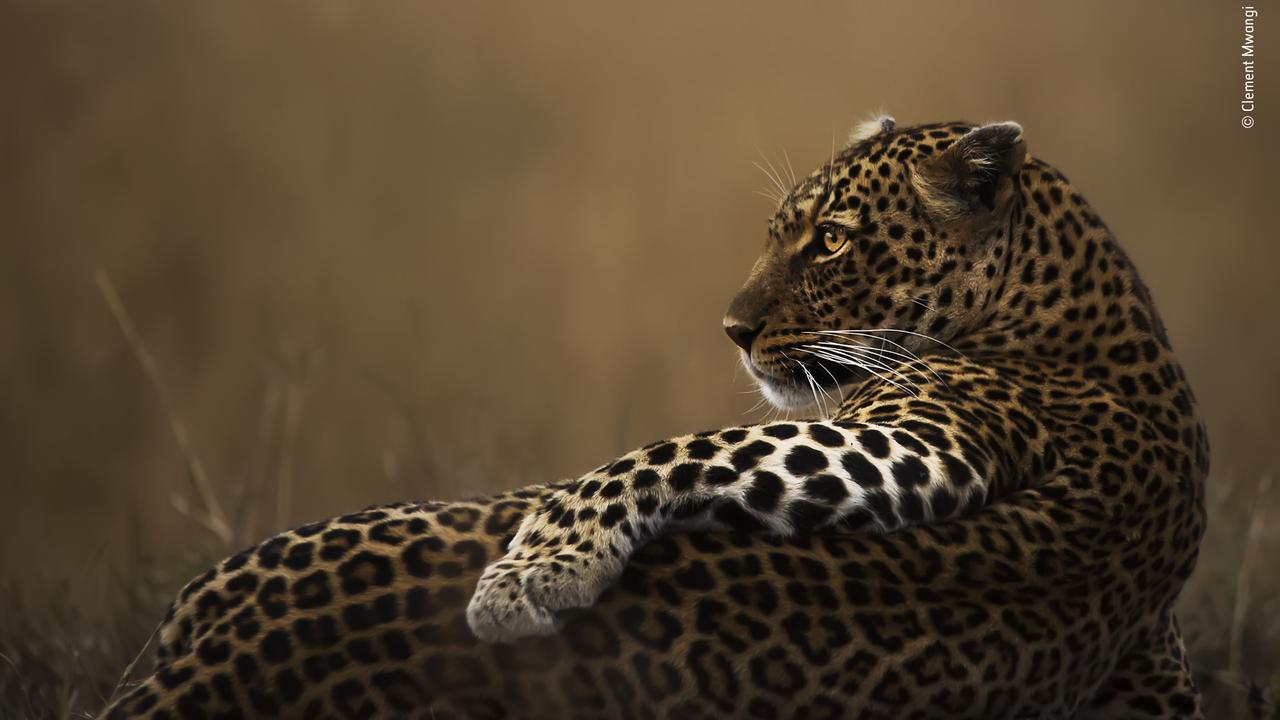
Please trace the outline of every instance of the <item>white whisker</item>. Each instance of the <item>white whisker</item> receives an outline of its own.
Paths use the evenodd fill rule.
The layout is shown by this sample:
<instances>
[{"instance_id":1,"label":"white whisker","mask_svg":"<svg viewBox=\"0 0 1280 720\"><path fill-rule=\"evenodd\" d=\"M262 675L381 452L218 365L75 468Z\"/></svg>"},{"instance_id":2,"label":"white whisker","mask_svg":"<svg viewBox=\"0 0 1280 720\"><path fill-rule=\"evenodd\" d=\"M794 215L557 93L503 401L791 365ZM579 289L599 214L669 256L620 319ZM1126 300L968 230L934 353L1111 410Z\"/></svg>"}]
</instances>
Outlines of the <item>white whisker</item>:
<instances>
[{"instance_id":1,"label":"white whisker","mask_svg":"<svg viewBox=\"0 0 1280 720\"><path fill-rule=\"evenodd\" d=\"M866 329L855 332L862 333L883 333L896 332L924 339L939 345L955 353L964 359L969 360L966 356L958 350L950 345L931 336L921 333L913 331L894 328L879 328L875 329ZM830 332L847 332L845 331L827 331ZM852 333L853 331L847 331Z\"/></svg>"},{"instance_id":2,"label":"white whisker","mask_svg":"<svg viewBox=\"0 0 1280 720\"><path fill-rule=\"evenodd\" d=\"M811 349L810 346L799 346L800 350L838 364L855 367L865 370L885 382L899 389L915 398L919 397L918 392L919 386L896 370L882 363L863 357L861 358L828 350ZM876 367L901 379L906 385L894 381L877 372Z\"/></svg>"},{"instance_id":3,"label":"white whisker","mask_svg":"<svg viewBox=\"0 0 1280 720\"><path fill-rule=\"evenodd\" d=\"M753 191L753 193L769 200L776 205L780 205L782 201L781 199L771 193L759 190Z\"/></svg>"},{"instance_id":4,"label":"white whisker","mask_svg":"<svg viewBox=\"0 0 1280 720\"><path fill-rule=\"evenodd\" d=\"M784 196L787 194L788 190L785 186L784 179L781 170L775 168L772 160L761 151L757 145L757 150L764 159L770 170L774 175L777 180L778 184L783 186L782 191Z\"/></svg>"},{"instance_id":5,"label":"white whisker","mask_svg":"<svg viewBox=\"0 0 1280 720\"><path fill-rule=\"evenodd\" d=\"M831 401L832 405L838 408L839 404L816 379L806 366L806 372L810 372L810 377L813 377L815 385L825 398ZM819 364L824 370L831 377L837 389L840 385L835 379L834 375L831 374L830 370ZM830 417L831 413L826 410L824 405L823 413L824 417Z\"/></svg>"},{"instance_id":6,"label":"white whisker","mask_svg":"<svg viewBox=\"0 0 1280 720\"><path fill-rule=\"evenodd\" d=\"M819 343L804 346L851 357L864 361L873 362L877 366L902 378L904 382L915 383L906 377L902 372L891 366L884 360L883 351L861 346L830 343Z\"/></svg>"},{"instance_id":7,"label":"white whisker","mask_svg":"<svg viewBox=\"0 0 1280 720\"><path fill-rule=\"evenodd\" d=\"M843 394L840 383L828 367L824 364L818 362L818 367L828 374L832 381L832 384L836 392L840 399L831 398L838 411L843 402Z\"/></svg>"},{"instance_id":8,"label":"white whisker","mask_svg":"<svg viewBox=\"0 0 1280 720\"><path fill-rule=\"evenodd\" d=\"M809 385L814 401L814 405L824 418L826 415L825 407L818 398L817 385L816 381L804 364L797 360L782 352L783 357L798 366L804 375Z\"/></svg>"},{"instance_id":9,"label":"white whisker","mask_svg":"<svg viewBox=\"0 0 1280 720\"><path fill-rule=\"evenodd\" d=\"M742 413L744 415L749 415L754 413L768 404L768 399L762 395L754 405Z\"/></svg>"},{"instance_id":10,"label":"white whisker","mask_svg":"<svg viewBox=\"0 0 1280 720\"><path fill-rule=\"evenodd\" d=\"M752 164L764 174L784 198L787 193L787 191L780 179L776 176L772 170L772 164L768 170L758 162L752 161ZM757 150L766 163L770 162L757 147Z\"/></svg>"},{"instance_id":11,"label":"white whisker","mask_svg":"<svg viewBox=\"0 0 1280 720\"><path fill-rule=\"evenodd\" d=\"M887 337L860 330L832 330L828 331L815 331L807 333L814 335L832 337L842 340L847 340L850 345L871 349L883 354L909 359L920 364L927 369L933 372L929 365L917 354L900 343L887 339ZM872 348L868 345L850 339L850 337L858 337L879 340L882 345L878 348ZM902 352L888 350L883 347L887 343ZM942 382L941 378L934 373L935 377Z\"/></svg>"},{"instance_id":12,"label":"white whisker","mask_svg":"<svg viewBox=\"0 0 1280 720\"><path fill-rule=\"evenodd\" d=\"M836 156L836 150L835 131L833 126L832 130L831 151L831 159L828 167L827 178L826 180L827 186L826 190L829 192L834 183L834 171L835 173L834 163Z\"/></svg>"},{"instance_id":13,"label":"white whisker","mask_svg":"<svg viewBox=\"0 0 1280 720\"><path fill-rule=\"evenodd\" d=\"M784 147L782 150L786 165L791 181L793 187L798 185L797 177L788 154Z\"/></svg>"},{"instance_id":14,"label":"white whisker","mask_svg":"<svg viewBox=\"0 0 1280 720\"><path fill-rule=\"evenodd\" d=\"M819 341L816 345L820 347L827 347L873 353L880 359L889 358L903 362L908 367L919 367L926 371L945 386L946 382L932 367L932 366L921 358L911 353L904 353L886 349L883 347L875 348L851 341L843 342ZM817 335L818 333L807 333Z\"/></svg>"},{"instance_id":15,"label":"white whisker","mask_svg":"<svg viewBox=\"0 0 1280 720\"><path fill-rule=\"evenodd\" d=\"M808 368L801 361L794 361L799 365L809 384L815 400L820 417L824 418L828 416L825 404L818 396L819 391L826 397L826 393Z\"/></svg>"},{"instance_id":16,"label":"white whisker","mask_svg":"<svg viewBox=\"0 0 1280 720\"><path fill-rule=\"evenodd\" d=\"M802 364L795 360L788 358L793 363L797 365L801 369L810 385L810 389L813 394L814 404L816 408L819 404L816 391L813 387L812 380Z\"/></svg>"},{"instance_id":17,"label":"white whisker","mask_svg":"<svg viewBox=\"0 0 1280 720\"><path fill-rule=\"evenodd\" d=\"M821 335L826 335L840 337L852 336L857 337L863 337L889 343L914 358L919 359L913 351L901 344L888 339L882 335L877 335L865 330L825 330L821 331L814 331L810 334Z\"/></svg>"},{"instance_id":18,"label":"white whisker","mask_svg":"<svg viewBox=\"0 0 1280 720\"><path fill-rule=\"evenodd\" d=\"M818 351L802 349L802 351L837 364L857 368L863 370L885 383L914 398L918 398L919 396L916 391L893 380L876 371L875 369L864 364L853 360L837 358Z\"/></svg>"},{"instance_id":19,"label":"white whisker","mask_svg":"<svg viewBox=\"0 0 1280 720\"><path fill-rule=\"evenodd\" d=\"M911 331L891 329L881 330L840 330L818 331L810 334L837 336L855 336L881 340L882 346L886 342L898 348L915 360L923 362L921 358L903 345L892 340L888 340L886 336L874 334L876 332L899 332L928 339L954 352L967 361L967 357L954 348L932 337ZM945 385L945 381L934 372L935 377Z\"/></svg>"}]
</instances>

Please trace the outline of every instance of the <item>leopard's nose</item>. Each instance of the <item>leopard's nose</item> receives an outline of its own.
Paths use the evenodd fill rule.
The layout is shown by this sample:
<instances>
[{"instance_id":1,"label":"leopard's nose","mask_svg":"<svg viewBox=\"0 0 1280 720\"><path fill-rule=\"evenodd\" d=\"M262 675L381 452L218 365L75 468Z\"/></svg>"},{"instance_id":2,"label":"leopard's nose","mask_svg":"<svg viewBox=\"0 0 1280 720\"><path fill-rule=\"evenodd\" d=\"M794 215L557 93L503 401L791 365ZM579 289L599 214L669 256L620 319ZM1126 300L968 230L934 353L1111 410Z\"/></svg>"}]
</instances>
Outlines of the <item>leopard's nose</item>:
<instances>
[{"instance_id":1,"label":"leopard's nose","mask_svg":"<svg viewBox=\"0 0 1280 720\"><path fill-rule=\"evenodd\" d=\"M754 327L727 315L724 319L723 324L726 333L733 342L743 350L749 353L753 343L765 326L764 322L757 323Z\"/></svg>"}]
</instances>

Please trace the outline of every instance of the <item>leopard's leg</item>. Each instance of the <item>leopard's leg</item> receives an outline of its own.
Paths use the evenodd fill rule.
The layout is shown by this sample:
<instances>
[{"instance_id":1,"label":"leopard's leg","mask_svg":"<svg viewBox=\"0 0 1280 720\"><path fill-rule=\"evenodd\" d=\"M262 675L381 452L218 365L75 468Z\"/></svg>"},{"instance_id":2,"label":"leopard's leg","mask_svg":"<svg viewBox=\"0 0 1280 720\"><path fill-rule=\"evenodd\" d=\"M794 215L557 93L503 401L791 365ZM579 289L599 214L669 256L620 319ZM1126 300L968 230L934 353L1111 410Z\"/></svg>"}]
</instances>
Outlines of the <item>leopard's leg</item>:
<instances>
[{"instance_id":1,"label":"leopard's leg","mask_svg":"<svg viewBox=\"0 0 1280 720\"><path fill-rule=\"evenodd\" d=\"M978 510L988 502L988 475L977 461L930 445L930 437L887 426L864 423L807 422L725 430L710 437L686 436L633 452L558 493L522 523L506 556L485 571L471 605L468 622L480 638L497 642L558 631L557 611L590 605L618 576L635 548L671 529L724 526L784 536L839 527L876 534L932 520L940 521Z\"/></svg>"},{"instance_id":2,"label":"leopard's leg","mask_svg":"<svg viewBox=\"0 0 1280 720\"><path fill-rule=\"evenodd\" d=\"M1122 657L1114 670L1094 696L1077 715L1078 720L1103 720L1141 718L1204 718L1200 693L1194 682L1176 618L1171 611L1164 622L1151 633L1150 640Z\"/></svg>"},{"instance_id":3,"label":"leopard's leg","mask_svg":"<svg viewBox=\"0 0 1280 720\"><path fill-rule=\"evenodd\" d=\"M900 369L919 391L909 403L892 388L849 399L836 420L738 427L675 438L628 453L557 492L524 520L505 557L485 571L471 605L468 622L479 637L493 642L556 632L558 610L588 606L617 578L631 553L645 542L676 528L729 528L780 535L833 531L879 534L970 515L1017 490L1045 481L1055 461L1049 429L1013 378L960 358L931 358L934 376L904 364ZM979 414L957 409L983 394L993 398Z\"/></svg>"}]
</instances>

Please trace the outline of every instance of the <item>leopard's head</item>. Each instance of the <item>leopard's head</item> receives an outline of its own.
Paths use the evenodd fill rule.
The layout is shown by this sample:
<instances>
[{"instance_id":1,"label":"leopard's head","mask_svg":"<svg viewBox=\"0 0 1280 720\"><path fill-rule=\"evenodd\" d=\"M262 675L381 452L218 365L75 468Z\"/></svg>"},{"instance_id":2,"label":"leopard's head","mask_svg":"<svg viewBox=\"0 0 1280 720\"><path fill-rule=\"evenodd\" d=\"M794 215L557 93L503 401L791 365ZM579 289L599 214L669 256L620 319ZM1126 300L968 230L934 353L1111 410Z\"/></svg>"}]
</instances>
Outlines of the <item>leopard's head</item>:
<instances>
[{"instance_id":1,"label":"leopard's head","mask_svg":"<svg viewBox=\"0 0 1280 720\"><path fill-rule=\"evenodd\" d=\"M1021 129L1015 122L984 125L948 123L899 129L885 116L855 131L849 146L790 190L769 223L766 247L723 318L727 334L741 348L742 360L770 402L782 409L811 409L872 377L893 381L893 371L916 354L940 347L989 323L993 298L998 292L1010 247L1010 224L1018 197L1017 177L1027 155Z\"/></svg>"}]
</instances>

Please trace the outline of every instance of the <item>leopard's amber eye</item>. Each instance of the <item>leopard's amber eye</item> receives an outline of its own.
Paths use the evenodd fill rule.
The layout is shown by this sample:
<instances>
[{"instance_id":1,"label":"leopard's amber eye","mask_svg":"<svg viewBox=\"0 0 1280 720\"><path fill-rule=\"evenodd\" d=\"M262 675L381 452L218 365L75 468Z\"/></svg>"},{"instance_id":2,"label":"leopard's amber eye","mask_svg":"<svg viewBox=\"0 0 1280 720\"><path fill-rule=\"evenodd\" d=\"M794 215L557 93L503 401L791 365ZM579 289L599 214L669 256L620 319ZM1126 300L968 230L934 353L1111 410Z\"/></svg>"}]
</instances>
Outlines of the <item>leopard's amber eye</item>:
<instances>
[{"instance_id":1,"label":"leopard's amber eye","mask_svg":"<svg viewBox=\"0 0 1280 720\"><path fill-rule=\"evenodd\" d=\"M846 233L835 228L827 227L822 230L823 234L823 245L824 249L827 254L834 254L840 251L844 247L848 240Z\"/></svg>"}]
</instances>

